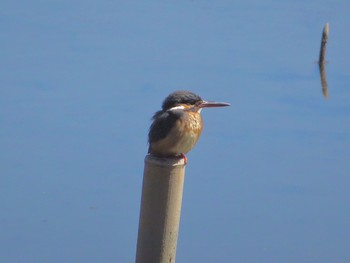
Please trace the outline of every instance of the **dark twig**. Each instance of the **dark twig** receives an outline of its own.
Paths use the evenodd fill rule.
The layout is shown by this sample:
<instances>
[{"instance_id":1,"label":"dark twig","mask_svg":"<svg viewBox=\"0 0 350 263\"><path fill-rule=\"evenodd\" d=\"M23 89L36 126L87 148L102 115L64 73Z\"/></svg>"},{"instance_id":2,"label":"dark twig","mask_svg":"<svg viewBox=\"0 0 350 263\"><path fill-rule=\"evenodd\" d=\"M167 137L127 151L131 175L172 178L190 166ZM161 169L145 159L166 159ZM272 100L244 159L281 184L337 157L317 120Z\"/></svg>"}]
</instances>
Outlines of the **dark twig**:
<instances>
[{"instance_id":1,"label":"dark twig","mask_svg":"<svg viewBox=\"0 0 350 263\"><path fill-rule=\"evenodd\" d=\"M319 67L321 80L322 91L324 98L328 98L328 86L326 77L325 64L323 63L319 63Z\"/></svg>"},{"instance_id":2,"label":"dark twig","mask_svg":"<svg viewBox=\"0 0 350 263\"><path fill-rule=\"evenodd\" d=\"M320 53L319 58L319 66L321 81L323 97L328 98L328 86L326 77L325 62L326 64L325 58L326 50L326 46L328 38L329 29L329 25L330 24L326 23L323 30L321 45Z\"/></svg>"},{"instance_id":3,"label":"dark twig","mask_svg":"<svg viewBox=\"0 0 350 263\"><path fill-rule=\"evenodd\" d=\"M330 24L326 23L323 30L321 45L320 53L319 58L319 64L324 63L325 63L326 46L328 38L329 29L329 25Z\"/></svg>"}]
</instances>

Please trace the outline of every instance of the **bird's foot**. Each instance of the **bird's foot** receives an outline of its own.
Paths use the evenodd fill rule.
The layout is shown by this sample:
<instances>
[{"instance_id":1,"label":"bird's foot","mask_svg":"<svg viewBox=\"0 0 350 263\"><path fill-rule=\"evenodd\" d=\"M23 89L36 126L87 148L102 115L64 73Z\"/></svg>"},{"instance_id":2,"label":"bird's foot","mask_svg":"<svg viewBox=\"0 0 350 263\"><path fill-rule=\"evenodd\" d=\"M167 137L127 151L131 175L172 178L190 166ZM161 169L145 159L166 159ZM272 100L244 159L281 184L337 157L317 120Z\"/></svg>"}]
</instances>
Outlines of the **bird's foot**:
<instances>
[{"instance_id":1,"label":"bird's foot","mask_svg":"<svg viewBox=\"0 0 350 263\"><path fill-rule=\"evenodd\" d=\"M188 160L185 154L183 153L181 153L180 156L181 157L184 159L184 164L186 165Z\"/></svg>"}]
</instances>

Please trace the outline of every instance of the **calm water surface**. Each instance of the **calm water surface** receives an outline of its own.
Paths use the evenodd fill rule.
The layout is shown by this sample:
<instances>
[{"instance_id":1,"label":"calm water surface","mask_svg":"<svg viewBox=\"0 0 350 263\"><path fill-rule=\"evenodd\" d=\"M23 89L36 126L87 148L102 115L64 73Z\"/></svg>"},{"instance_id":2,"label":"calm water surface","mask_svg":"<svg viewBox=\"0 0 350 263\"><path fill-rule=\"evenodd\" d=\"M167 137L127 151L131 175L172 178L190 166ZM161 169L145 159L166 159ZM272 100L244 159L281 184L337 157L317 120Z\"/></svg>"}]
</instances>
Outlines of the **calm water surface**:
<instances>
[{"instance_id":1,"label":"calm water surface","mask_svg":"<svg viewBox=\"0 0 350 263\"><path fill-rule=\"evenodd\" d=\"M177 258L177 262L285 262L349 262L350 141L349 40L349 1L248 1L154 1L142 2L104 1L32 1L28 3L4 1L1 9L0 112L0 262L14 263L63 262L134 262L144 157L147 149L146 137L152 114L159 109L163 98L175 89L188 89L198 93L205 99L231 102L232 107L202 111L206 126L199 144L188 156L184 197ZM330 23L326 70L329 89L328 100L323 97L317 63L322 29L326 22Z\"/></svg>"}]
</instances>

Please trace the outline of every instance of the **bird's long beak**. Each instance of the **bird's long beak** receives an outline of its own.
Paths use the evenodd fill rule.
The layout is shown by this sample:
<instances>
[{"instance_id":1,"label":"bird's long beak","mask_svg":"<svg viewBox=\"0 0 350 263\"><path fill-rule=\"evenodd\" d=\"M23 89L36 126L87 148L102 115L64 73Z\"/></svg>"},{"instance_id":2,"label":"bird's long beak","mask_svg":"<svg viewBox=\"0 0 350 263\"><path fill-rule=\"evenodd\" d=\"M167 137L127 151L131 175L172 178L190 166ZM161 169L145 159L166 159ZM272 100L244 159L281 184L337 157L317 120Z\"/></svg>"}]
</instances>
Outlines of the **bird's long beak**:
<instances>
[{"instance_id":1,"label":"bird's long beak","mask_svg":"<svg viewBox=\"0 0 350 263\"><path fill-rule=\"evenodd\" d=\"M221 102L205 101L203 101L200 105L199 103L199 108L206 108L217 107L221 107L230 106L230 104L229 103Z\"/></svg>"}]
</instances>

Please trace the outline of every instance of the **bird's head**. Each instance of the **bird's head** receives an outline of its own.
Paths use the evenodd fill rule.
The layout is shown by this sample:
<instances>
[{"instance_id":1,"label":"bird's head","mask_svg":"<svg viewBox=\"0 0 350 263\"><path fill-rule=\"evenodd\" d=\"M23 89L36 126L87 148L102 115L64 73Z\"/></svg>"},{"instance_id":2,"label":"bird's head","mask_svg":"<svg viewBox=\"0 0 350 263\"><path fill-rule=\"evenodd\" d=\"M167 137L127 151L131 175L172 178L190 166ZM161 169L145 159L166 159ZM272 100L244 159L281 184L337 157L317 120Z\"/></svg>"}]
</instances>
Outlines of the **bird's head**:
<instances>
[{"instance_id":1,"label":"bird's head","mask_svg":"<svg viewBox=\"0 0 350 263\"><path fill-rule=\"evenodd\" d=\"M172 109L189 108L194 107L198 109L199 110L203 108L218 107L230 106L230 104L221 102L208 101L204 101L200 96L192 92L188 91L176 91L167 96L162 105L163 112Z\"/></svg>"}]
</instances>

